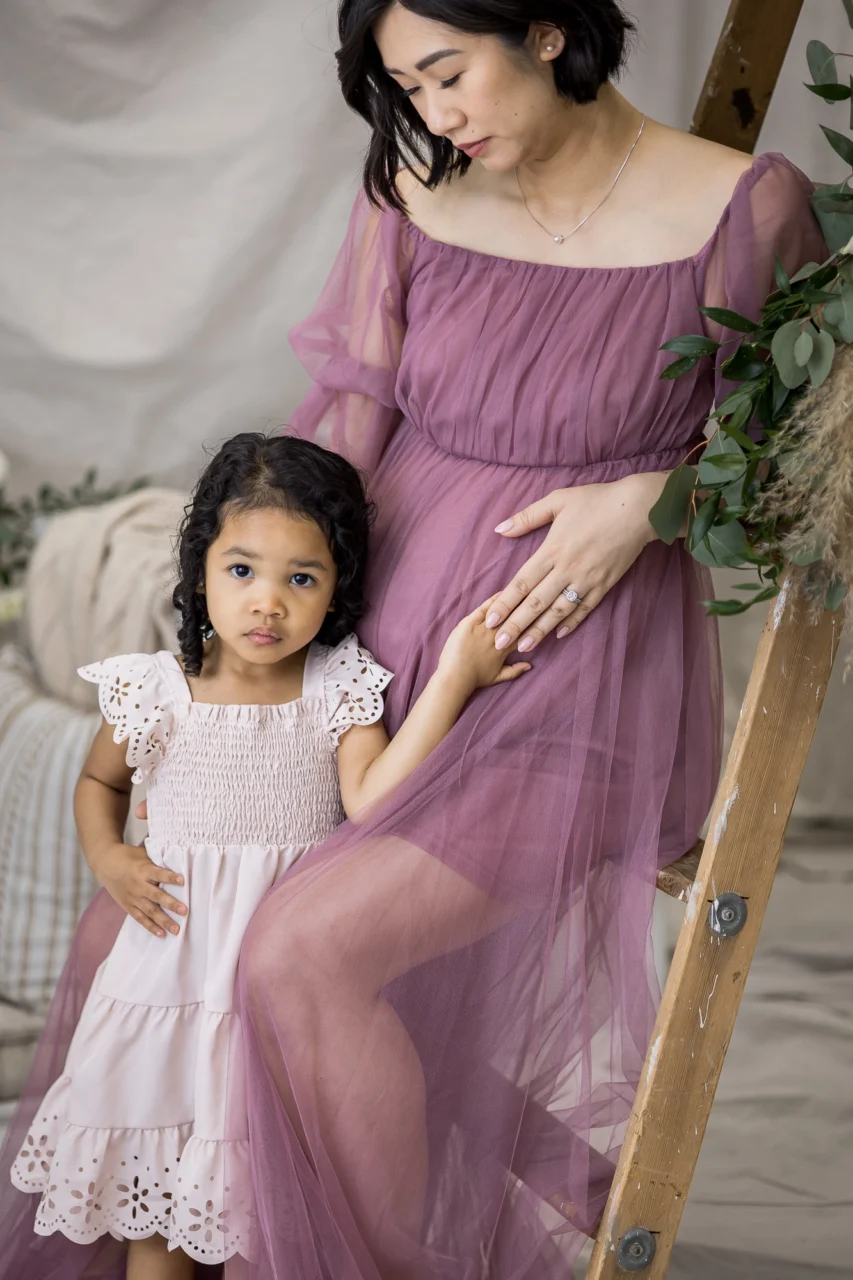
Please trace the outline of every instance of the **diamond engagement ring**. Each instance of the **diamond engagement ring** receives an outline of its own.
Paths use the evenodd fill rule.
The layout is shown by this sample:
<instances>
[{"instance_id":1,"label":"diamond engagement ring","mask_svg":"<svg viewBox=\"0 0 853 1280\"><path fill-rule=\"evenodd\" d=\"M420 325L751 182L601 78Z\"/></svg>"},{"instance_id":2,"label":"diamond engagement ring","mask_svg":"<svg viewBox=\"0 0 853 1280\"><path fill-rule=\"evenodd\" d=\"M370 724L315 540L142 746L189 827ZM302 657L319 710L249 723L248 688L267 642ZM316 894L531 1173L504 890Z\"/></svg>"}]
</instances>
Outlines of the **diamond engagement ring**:
<instances>
[{"instance_id":1,"label":"diamond engagement ring","mask_svg":"<svg viewBox=\"0 0 853 1280\"><path fill-rule=\"evenodd\" d=\"M578 604L582 602L582 598L574 588L568 587L562 590L561 595L570 603L574 605Z\"/></svg>"}]
</instances>

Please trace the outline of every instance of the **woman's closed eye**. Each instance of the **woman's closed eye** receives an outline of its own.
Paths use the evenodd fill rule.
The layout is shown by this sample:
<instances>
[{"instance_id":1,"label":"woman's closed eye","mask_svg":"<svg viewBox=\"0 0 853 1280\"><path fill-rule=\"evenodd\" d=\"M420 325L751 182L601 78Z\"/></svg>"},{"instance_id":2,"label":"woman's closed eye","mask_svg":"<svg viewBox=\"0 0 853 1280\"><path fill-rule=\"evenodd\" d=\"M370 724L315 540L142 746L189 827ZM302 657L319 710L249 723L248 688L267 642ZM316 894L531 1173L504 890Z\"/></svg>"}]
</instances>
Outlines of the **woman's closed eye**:
<instances>
[{"instance_id":1,"label":"woman's closed eye","mask_svg":"<svg viewBox=\"0 0 853 1280\"><path fill-rule=\"evenodd\" d=\"M444 81L440 82L440 88L444 89L448 89L454 86L460 80L462 72ZM408 99L412 98L418 91L418 87L414 87L403 91L405 97Z\"/></svg>"}]
</instances>

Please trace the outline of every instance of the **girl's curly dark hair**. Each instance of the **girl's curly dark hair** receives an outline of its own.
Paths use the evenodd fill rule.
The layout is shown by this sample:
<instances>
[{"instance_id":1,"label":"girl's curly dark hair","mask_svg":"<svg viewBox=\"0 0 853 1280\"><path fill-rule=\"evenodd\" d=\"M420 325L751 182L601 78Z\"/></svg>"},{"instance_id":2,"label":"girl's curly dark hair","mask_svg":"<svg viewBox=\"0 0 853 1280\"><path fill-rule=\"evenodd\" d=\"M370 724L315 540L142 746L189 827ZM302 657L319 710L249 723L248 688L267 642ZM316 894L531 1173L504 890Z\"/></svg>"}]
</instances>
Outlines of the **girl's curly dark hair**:
<instances>
[{"instance_id":1,"label":"girl's curly dark hair","mask_svg":"<svg viewBox=\"0 0 853 1280\"><path fill-rule=\"evenodd\" d=\"M196 677L202 670L204 639L212 629L204 595L198 589L203 585L207 551L221 531L226 516L233 513L274 508L314 519L326 537L337 568L337 583L333 597L334 611L328 614L317 638L321 643L336 644L351 632L365 612L364 584L369 532L374 511L358 471L340 455L307 441L284 435L269 436L259 433L241 433L228 440L215 455L198 482L179 531L177 553L179 578L173 594L173 605L182 613L178 637L185 672Z\"/></svg>"}]
</instances>

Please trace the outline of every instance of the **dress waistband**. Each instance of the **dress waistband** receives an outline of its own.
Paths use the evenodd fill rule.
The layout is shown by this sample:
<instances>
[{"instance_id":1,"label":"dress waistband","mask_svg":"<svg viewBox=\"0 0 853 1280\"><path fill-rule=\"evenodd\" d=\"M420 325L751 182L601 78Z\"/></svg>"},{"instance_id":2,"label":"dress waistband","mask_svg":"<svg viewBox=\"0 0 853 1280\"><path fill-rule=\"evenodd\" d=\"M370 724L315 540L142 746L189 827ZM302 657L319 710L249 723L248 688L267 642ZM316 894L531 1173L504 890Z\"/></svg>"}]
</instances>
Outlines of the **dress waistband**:
<instances>
[{"instance_id":1,"label":"dress waistband","mask_svg":"<svg viewBox=\"0 0 853 1280\"><path fill-rule=\"evenodd\" d=\"M603 483L630 475L672 470L687 459L692 450L705 438L700 434L680 445L664 449L639 453L627 457L603 459L585 464L552 463L542 464L530 464L482 458L450 450L435 442L406 419L402 426L407 426L422 444L431 450L461 462L521 472L541 473L546 472L559 476L566 485L581 483Z\"/></svg>"}]
</instances>

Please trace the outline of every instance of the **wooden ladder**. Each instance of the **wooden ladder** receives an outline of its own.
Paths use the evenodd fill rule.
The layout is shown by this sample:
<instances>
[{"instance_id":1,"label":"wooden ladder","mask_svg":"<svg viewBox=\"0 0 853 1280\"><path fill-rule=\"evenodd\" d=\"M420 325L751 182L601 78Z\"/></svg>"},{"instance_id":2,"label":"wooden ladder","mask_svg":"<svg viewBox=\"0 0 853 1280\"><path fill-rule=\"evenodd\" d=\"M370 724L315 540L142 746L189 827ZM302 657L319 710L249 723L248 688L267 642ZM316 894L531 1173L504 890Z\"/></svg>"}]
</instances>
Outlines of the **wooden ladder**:
<instances>
[{"instance_id":1,"label":"wooden ladder","mask_svg":"<svg viewBox=\"0 0 853 1280\"><path fill-rule=\"evenodd\" d=\"M788 821L837 651L841 627L840 615L825 613L818 625L810 625L800 595L800 572L791 571L770 610L704 844L658 875L658 888L686 903L686 910L621 1153L587 1273L587 1280L614 1280L637 1271L652 1280L665 1276L778 864ZM747 152L753 150L804 0L733 0L693 119L692 132Z\"/></svg>"}]
</instances>

